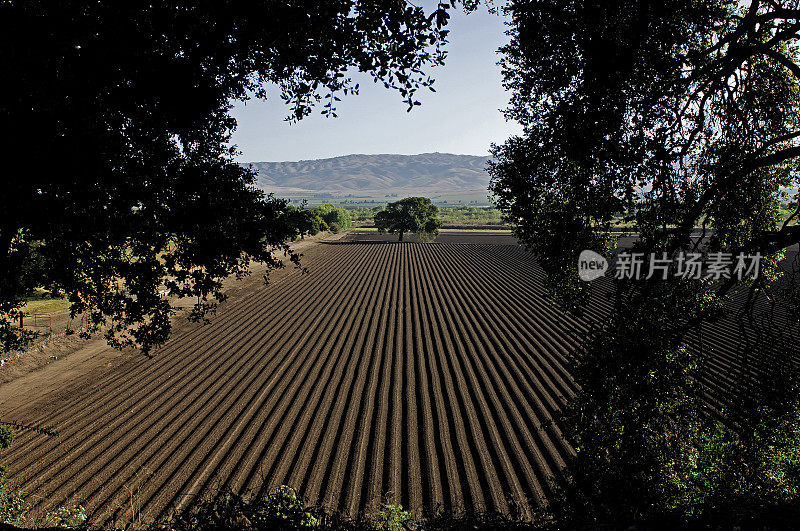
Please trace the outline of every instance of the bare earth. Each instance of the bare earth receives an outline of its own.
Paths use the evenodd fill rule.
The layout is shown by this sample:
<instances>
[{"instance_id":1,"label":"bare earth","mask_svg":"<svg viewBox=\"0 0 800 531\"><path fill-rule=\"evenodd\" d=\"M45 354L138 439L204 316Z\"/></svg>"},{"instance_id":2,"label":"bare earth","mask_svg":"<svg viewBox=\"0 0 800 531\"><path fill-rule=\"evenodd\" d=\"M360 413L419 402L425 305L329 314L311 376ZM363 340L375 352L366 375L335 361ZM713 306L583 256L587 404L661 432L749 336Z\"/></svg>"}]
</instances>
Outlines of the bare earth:
<instances>
[{"instance_id":1,"label":"bare earth","mask_svg":"<svg viewBox=\"0 0 800 531\"><path fill-rule=\"evenodd\" d=\"M17 358L9 360L0 370L0 411L7 412L29 403L31 397L43 395L56 390L61 390L80 375L91 374L94 378L104 371L115 367L128 356L141 356L140 352L133 350L121 352L108 346L103 338L83 340L74 334L70 336L64 336L38 347L34 347ZM223 282L225 291L229 296L234 293L254 289L254 284L263 283L264 265L252 263L250 275L240 281L232 277ZM173 306L178 310L172 320L174 333L197 326L188 322L186 316L194 301L186 299L173 301ZM327 233L293 243L291 249L301 254L321 241L338 241L345 234L333 235ZM52 314L53 330L62 332L69 319L68 311ZM280 270L271 274L273 279L281 275ZM288 268L292 267L288 260L283 259ZM7 421L16 419L2 417Z\"/></svg>"},{"instance_id":2,"label":"bare earth","mask_svg":"<svg viewBox=\"0 0 800 531\"><path fill-rule=\"evenodd\" d=\"M508 236L443 234L437 243L394 242L376 235L349 235L339 241L302 244L308 275L291 268L275 272L265 287L257 274L232 287L212 324L203 327L177 319L174 337L150 359L136 353L117 353L98 341L0 387L1 418L56 428L60 435L51 438L24 430L4 457L13 481L30 493L38 511L66 503L83 503L94 524L109 524L156 518L191 501L192 497L225 485L239 492L260 493L283 483L293 486L309 499L350 513L373 509L386 498L413 510L437 507L513 511L543 502L570 451L551 419L574 389L568 371L568 356L587 326L565 316L547 298L538 268L531 257Z\"/></svg>"}]
</instances>

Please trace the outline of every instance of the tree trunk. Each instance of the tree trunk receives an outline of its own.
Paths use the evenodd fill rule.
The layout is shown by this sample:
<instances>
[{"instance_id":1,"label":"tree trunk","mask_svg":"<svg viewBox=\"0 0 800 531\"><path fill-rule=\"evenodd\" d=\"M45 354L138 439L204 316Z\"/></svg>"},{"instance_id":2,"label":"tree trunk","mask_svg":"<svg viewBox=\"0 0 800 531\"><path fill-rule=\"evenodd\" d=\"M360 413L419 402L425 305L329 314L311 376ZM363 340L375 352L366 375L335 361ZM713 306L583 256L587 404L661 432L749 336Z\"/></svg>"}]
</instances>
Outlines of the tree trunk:
<instances>
[{"instance_id":1,"label":"tree trunk","mask_svg":"<svg viewBox=\"0 0 800 531\"><path fill-rule=\"evenodd\" d=\"M399 234L399 240L397 241L402 242L403 240L403 236L404 232L402 231L400 231Z\"/></svg>"}]
</instances>

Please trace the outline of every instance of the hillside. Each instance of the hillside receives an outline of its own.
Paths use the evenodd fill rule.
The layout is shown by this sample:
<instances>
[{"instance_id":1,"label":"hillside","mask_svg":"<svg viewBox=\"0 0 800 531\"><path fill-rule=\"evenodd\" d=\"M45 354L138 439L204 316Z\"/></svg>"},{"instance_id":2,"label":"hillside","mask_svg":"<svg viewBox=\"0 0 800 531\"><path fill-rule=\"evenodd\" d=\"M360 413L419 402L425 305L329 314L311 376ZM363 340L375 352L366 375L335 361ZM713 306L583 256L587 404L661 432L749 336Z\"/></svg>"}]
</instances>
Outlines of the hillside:
<instances>
[{"instance_id":1,"label":"hillside","mask_svg":"<svg viewBox=\"0 0 800 531\"><path fill-rule=\"evenodd\" d=\"M396 194L402 195L453 192L463 193L472 192L483 193L487 189L489 178L485 168L488 157L439 153L428 153L417 155L380 154L376 155L350 155L325 159L290 162L253 162L249 164L258 171L258 185L266 191L285 195L330 193L336 195L373 195Z\"/></svg>"}]
</instances>

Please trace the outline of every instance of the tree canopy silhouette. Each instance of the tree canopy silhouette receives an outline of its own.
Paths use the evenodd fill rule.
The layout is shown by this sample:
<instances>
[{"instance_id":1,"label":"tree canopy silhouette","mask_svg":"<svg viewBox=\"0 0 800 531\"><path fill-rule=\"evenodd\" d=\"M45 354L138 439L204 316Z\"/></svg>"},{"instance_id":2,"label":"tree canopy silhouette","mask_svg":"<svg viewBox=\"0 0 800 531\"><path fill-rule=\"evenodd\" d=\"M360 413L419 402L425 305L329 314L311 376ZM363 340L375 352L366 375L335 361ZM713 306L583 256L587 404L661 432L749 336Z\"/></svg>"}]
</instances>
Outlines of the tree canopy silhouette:
<instances>
[{"instance_id":1,"label":"tree canopy silhouette","mask_svg":"<svg viewBox=\"0 0 800 531\"><path fill-rule=\"evenodd\" d=\"M418 234L423 240L434 239L438 234L441 223L437 216L438 210L428 197L409 197L398 201L387 204L385 209L375 214L374 221L379 233L389 232L398 234L398 241L402 242L404 234L408 232Z\"/></svg>"},{"instance_id":2,"label":"tree canopy silhouette","mask_svg":"<svg viewBox=\"0 0 800 531\"><path fill-rule=\"evenodd\" d=\"M800 125L799 11L797 1L684 0L607 2L591 0L511 0L511 41L503 50L504 85L514 93L507 116L524 126L524 133L495 148L490 170L496 202L547 272L552 291L567 308L580 312L593 292L608 292L609 312L576 354L575 377L580 390L565 412L569 436L578 453L570 464L571 514L588 519L657 518L666 514L699 514L725 504L774 503L797 500L800 474L790 455L800 455L796 341L800 293L796 280L774 285L784 249L800 241L796 224ZM613 284L580 282L577 269L579 252L587 248L610 256L616 245L613 230L619 221L640 236L630 251L672 260L668 277L612 279ZM727 369L730 379L714 391L696 341L702 324L726 314L738 326L737 357ZM764 255L758 279L695 277L680 275L679 253ZM725 415L706 407L712 394ZM787 219L781 215L782 202L792 205ZM724 418L724 427L707 420L714 415ZM797 261L785 265L797 274Z\"/></svg>"},{"instance_id":3,"label":"tree canopy silhouette","mask_svg":"<svg viewBox=\"0 0 800 531\"><path fill-rule=\"evenodd\" d=\"M335 116L339 96L359 92L348 72L368 72L376 82L399 93L409 108L419 104L416 91L432 84L424 69L443 63L449 3L440 3L432 13L404 2L340 0L333 1L173 2L123 3L10 1L0 3L0 63L4 80L0 89L0 123L7 134L1 148L5 176L0 194L0 344L4 350L20 345L21 335L12 323L30 286L43 285L68 295L73 312L89 312L95 326L103 326L112 345L138 344L146 349L165 341L169 333L170 302L157 296L162 285L181 297L198 297L194 317L203 318L221 297L221 280L229 274L245 274L251 258L274 267L281 264L272 251L288 251L284 243L292 232L285 202L254 189L252 172L233 163L234 150L228 143L236 123L229 113L232 101L267 97L267 83L289 105L288 120L300 120L316 106L327 116Z\"/></svg>"}]
</instances>

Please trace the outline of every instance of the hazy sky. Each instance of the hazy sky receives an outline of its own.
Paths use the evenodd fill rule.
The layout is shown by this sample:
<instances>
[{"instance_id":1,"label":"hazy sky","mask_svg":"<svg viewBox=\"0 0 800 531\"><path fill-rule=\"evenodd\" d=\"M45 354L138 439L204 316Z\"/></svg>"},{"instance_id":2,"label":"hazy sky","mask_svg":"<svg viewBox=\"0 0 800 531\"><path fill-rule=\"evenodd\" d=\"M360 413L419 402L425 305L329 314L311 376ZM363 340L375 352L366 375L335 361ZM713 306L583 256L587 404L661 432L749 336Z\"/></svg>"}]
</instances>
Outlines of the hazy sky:
<instances>
[{"instance_id":1,"label":"hazy sky","mask_svg":"<svg viewBox=\"0 0 800 531\"><path fill-rule=\"evenodd\" d=\"M507 41L502 16L489 14L484 8L468 15L458 10L452 11L447 59L445 66L427 70L436 79L435 92L420 89L418 98L422 104L408 113L400 95L370 81L368 77L352 76L360 85L360 95L343 97L337 108L338 118L326 118L318 114L321 108L295 125L283 122L289 111L277 93L267 101L252 100L244 104L238 103L232 112L239 124L232 140L242 153L238 161L291 161L322 158L351 154L374 154L385 153L414 154L439 151L460 154L486 155L492 142L499 143L521 130L516 124L505 121L499 109L507 107L508 95L501 86L501 76L496 49Z\"/></svg>"}]
</instances>

